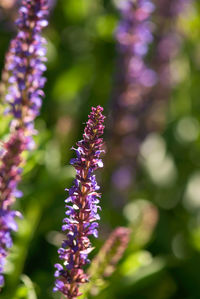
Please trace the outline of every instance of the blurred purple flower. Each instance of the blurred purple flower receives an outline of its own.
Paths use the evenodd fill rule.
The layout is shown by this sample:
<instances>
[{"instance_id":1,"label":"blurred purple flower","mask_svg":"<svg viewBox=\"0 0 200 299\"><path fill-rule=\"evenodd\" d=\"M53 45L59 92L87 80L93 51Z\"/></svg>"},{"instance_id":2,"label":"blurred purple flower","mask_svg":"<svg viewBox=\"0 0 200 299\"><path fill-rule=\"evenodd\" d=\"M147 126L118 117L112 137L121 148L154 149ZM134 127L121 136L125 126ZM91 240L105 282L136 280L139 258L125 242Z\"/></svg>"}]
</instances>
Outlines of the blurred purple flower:
<instances>
[{"instance_id":1,"label":"blurred purple flower","mask_svg":"<svg viewBox=\"0 0 200 299\"><path fill-rule=\"evenodd\" d=\"M156 75L153 71L148 68L144 60L145 55L147 54L149 45L153 39L152 33L153 25L150 21L150 17L154 9L153 3L149 0L139 0L135 2L131 0L123 0L118 3L121 15L121 19L118 27L116 33L116 38L118 42L118 48L123 57L126 69L125 76L128 84L132 85L133 83L145 86L153 86L156 81Z\"/></svg>"},{"instance_id":2,"label":"blurred purple flower","mask_svg":"<svg viewBox=\"0 0 200 299\"><path fill-rule=\"evenodd\" d=\"M120 19L116 34L118 53L118 61L116 73L116 82L111 105L112 107L110 129L110 136L108 145L112 158L112 174L111 198L115 200L115 205L122 206L130 195L130 188L133 183L138 165L137 159L141 143L150 132L161 130L164 124L164 106L168 100L171 88L170 63L171 59L176 55L179 50L180 44L180 37L177 33L175 23L178 16L190 1L186 0L140 0L136 1L132 0L121 0L118 5L120 13ZM154 13L154 23L151 22L152 13ZM151 44L153 54L152 56L149 50Z\"/></svg>"},{"instance_id":3,"label":"blurred purple flower","mask_svg":"<svg viewBox=\"0 0 200 299\"><path fill-rule=\"evenodd\" d=\"M19 212L11 211L11 206L17 196L18 198L23 194L16 188L21 178L22 169L20 167L23 161L21 154L25 150L30 150L33 146L33 142L32 135L35 134L34 125L34 119L39 113L41 102L41 98L44 94L42 89L46 80L42 75L46 68L44 64L46 51L44 47L45 41L41 36L41 31L48 23L46 19L48 12L47 0L23 0L19 12L19 17L16 23L18 30L18 34L11 42L10 47L5 60L5 65L2 76L3 82L8 84L8 92L5 98L9 105L8 109L6 109L6 113L10 113L12 117L9 140L3 144L3 149L1 153L0 176L0 285L3 285L4 280L2 275L5 258L7 254L7 249L12 246L12 242L10 234L12 230L16 231L17 227L14 218L20 215Z\"/></svg>"},{"instance_id":4,"label":"blurred purple flower","mask_svg":"<svg viewBox=\"0 0 200 299\"><path fill-rule=\"evenodd\" d=\"M21 156L22 152L25 150L27 143L27 139L24 135L23 130L18 130L10 136L9 140L3 144L3 150L1 154L0 175L0 203L2 208L5 209L9 208L12 204L14 202L15 198L21 196L20 192L17 188L18 183L21 179L21 175L22 169L19 167L23 160Z\"/></svg>"},{"instance_id":5,"label":"blurred purple flower","mask_svg":"<svg viewBox=\"0 0 200 299\"><path fill-rule=\"evenodd\" d=\"M23 161L21 155L26 147L27 140L24 136L23 130L20 130L13 133L8 141L3 144L3 150L1 154L0 175L0 286L2 286L4 282L3 276L2 274L6 256L7 256L7 249L12 246L11 231L17 231L17 226L14 219L16 216L20 216L20 213L16 211L11 211L10 208L12 204L17 196L21 195L17 189L17 185L21 178L21 170L20 165Z\"/></svg>"},{"instance_id":6,"label":"blurred purple flower","mask_svg":"<svg viewBox=\"0 0 200 299\"><path fill-rule=\"evenodd\" d=\"M120 15L120 20L116 31L116 35L118 54L118 61L116 73L116 81L112 104L111 126L110 151L112 154L113 169L112 180L113 185L111 198L115 198L115 204L122 206L128 195L128 191L133 181L135 168L135 159L138 152L141 136L143 133L140 127L143 121L140 117L149 105L150 99L148 95L149 92L157 82L157 73L148 66L147 59L149 48L153 41L153 37L154 25L151 21L151 16L155 9L154 5L151 0L140 0L136 1L130 0L121 0L118 4ZM120 198L119 203L116 203L116 198Z\"/></svg>"},{"instance_id":7,"label":"blurred purple flower","mask_svg":"<svg viewBox=\"0 0 200 299\"><path fill-rule=\"evenodd\" d=\"M46 50L44 46L46 42L44 38L40 36L42 29L47 26L48 23L46 19L48 12L47 0L23 0L19 12L19 17L16 22L18 33L16 37L11 41L10 48L7 54L5 64L4 77L7 71L10 75L8 80L9 88L6 97L9 107L5 112L13 114L14 120L11 125L12 128L23 128L28 136L35 134L34 125L34 119L39 113L41 105L41 99L44 95L42 89L46 80L42 75L46 68L44 64L46 60Z\"/></svg>"},{"instance_id":8,"label":"blurred purple flower","mask_svg":"<svg viewBox=\"0 0 200 299\"><path fill-rule=\"evenodd\" d=\"M88 117L89 118L84 131L83 140L79 141L75 150L76 154L76 158L71 159L70 163L73 165L76 170L76 177L73 185L68 191L70 196L65 200L67 209L66 213L67 217L63 221L64 225L62 227L63 232L66 234L66 239L63 243L61 248L58 250L59 258L63 261L63 265L55 264L56 269L55 276L57 278L55 284L54 291L60 291L66 298L75 298L80 295L79 290L79 285L87 282L88 278L84 271L83 266L89 262L88 255L93 249L89 239L89 235L98 236L98 224L97 222L100 218L98 213L100 193L98 193L99 187L97 184L95 176L92 172L104 166L100 157L101 153L104 152L103 148L103 140L99 137L103 134L104 128L103 123L105 118L102 114L103 108L99 106L95 108L92 108L92 111Z\"/></svg>"}]
</instances>

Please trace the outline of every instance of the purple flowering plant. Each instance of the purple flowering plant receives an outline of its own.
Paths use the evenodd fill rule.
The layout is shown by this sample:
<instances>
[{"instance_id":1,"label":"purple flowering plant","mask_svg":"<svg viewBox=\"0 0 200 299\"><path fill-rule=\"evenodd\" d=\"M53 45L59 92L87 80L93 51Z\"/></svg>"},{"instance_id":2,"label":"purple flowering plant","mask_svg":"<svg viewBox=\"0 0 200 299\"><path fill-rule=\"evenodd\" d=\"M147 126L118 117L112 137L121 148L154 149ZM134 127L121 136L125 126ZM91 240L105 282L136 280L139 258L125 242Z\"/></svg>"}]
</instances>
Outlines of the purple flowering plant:
<instances>
[{"instance_id":1,"label":"purple flowering plant","mask_svg":"<svg viewBox=\"0 0 200 299\"><path fill-rule=\"evenodd\" d=\"M128 200L130 193L130 189L135 179L138 166L138 156L142 142L150 132L161 131L164 126L165 120L165 116L163 112L167 102L169 101L172 84L172 77L170 73L171 66L170 61L176 56L179 47L180 39L175 28L175 23L181 11L183 11L186 4L192 1L184 0L179 0L175 1L171 0L122 0L117 2L117 6L120 16L120 20L115 34L118 53L118 62L116 74L116 82L112 101L112 105L110 133L110 139L108 143L109 150L112 154L111 194L115 205L121 206Z\"/></svg>"},{"instance_id":2,"label":"purple flowering plant","mask_svg":"<svg viewBox=\"0 0 200 299\"><path fill-rule=\"evenodd\" d=\"M0 171L0 287L4 284L3 272L8 248L12 247L11 231L17 231L17 225L14 218L22 215L16 211L12 211L11 207L17 197L21 197L22 193L16 188L21 179L22 167L24 160L22 157L22 153L33 148L33 142L32 135L35 134L34 125L34 118L38 115L41 104L41 97L44 96L42 89L46 80L42 75L46 68L44 64L46 51L44 47L45 40L41 35L41 31L48 23L46 19L48 12L47 0L22 0L21 6L19 10L19 17L16 22L18 30L17 36L12 40L5 61L5 66L2 75L2 82L6 85L7 91L5 99L9 105L5 112L11 114L12 118L10 126L10 134L7 141L2 144ZM9 82L4 82L6 78Z\"/></svg>"},{"instance_id":3,"label":"purple flowering plant","mask_svg":"<svg viewBox=\"0 0 200 299\"><path fill-rule=\"evenodd\" d=\"M101 136L104 130L104 117L102 114L103 109L100 105L95 108L93 107L87 121L83 136L83 140L77 142L77 148L74 148L76 155L70 162L74 167L76 171L76 177L73 185L70 189L66 189L69 193L69 197L65 200L67 209L66 212L67 217L63 221L62 230L67 238L63 241L62 246L58 251L62 264L55 264L56 269L55 276L57 278L55 284L54 291L60 291L67 298L75 298L80 295L79 289L80 285L88 281L88 277L83 268L89 261L88 259L88 255L93 249L89 238L90 234L97 238L98 234L98 221L100 218L98 213L100 193L98 192L99 188L96 181L96 176L92 173L99 168L103 167L103 163L100 156L103 151L103 140Z\"/></svg>"},{"instance_id":4,"label":"purple flowering plant","mask_svg":"<svg viewBox=\"0 0 200 299\"><path fill-rule=\"evenodd\" d=\"M17 36L11 41L10 47L6 57L6 60L4 72L12 72L11 76L9 76L8 83L9 85L6 100L9 106L6 112L11 114L13 117L13 121L11 124L11 128L23 128L26 135L30 136L35 133L34 126L34 119L39 113L41 105L41 97L44 96L43 88L46 79L42 75L46 68L44 64L46 60L46 49L43 45L47 42L45 40L41 35L42 29L47 26L48 22L46 18L48 14L48 9L47 0L23 0L19 12L19 17L16 22L18 30Z\"/></svg>"},{"instance_id":5,"label":"purple flowering plant","mask_svg":"<svg viewBox=\"0 0 200 299\"><path fill-rule=\"evenodd\" d=\"M110 164L112 169L110 189L112 194L110 200L114 199L114 204L121 207L127 200L130 194L130 188L135 177L136 167L136 160L140 145L145 135L144 124L144 119L146 111L150 102L149 92L157 82L157 74L148 62L147 58L150 47L154 40L154 25L152 21L152 17L155 10L154 2L150 0L122 0L117 2L117 8L119 12L120 19L115 33L116 47L118 54L114 89L113 89L110 131L110 138L108 142L108 146L109 150L112 154L112 159Z\"/></svg>"},{"instance_id":6,"label":"purple flowering plant","mask_svg":"<svg viewBox=\"0 0 200 299\"><path fill-rule=\"evenodd\" d=\"M22 159L21 154L26 147L26 141L22 130L17 130L11 137L8 141L4 143L4 151L1 156L0 175L0 286L4 285L4 279L2 274L4 269L5 261L7 254L7 249L12 246L11 231L17 231L17 225L14 218L22 215L17 211L12 211L10 208L15 200L15 198L21 196L21 192L17 188L17 184L21 179L21 175L22 169L18 166L23 162Z\"/></svg>"}]
</instances>

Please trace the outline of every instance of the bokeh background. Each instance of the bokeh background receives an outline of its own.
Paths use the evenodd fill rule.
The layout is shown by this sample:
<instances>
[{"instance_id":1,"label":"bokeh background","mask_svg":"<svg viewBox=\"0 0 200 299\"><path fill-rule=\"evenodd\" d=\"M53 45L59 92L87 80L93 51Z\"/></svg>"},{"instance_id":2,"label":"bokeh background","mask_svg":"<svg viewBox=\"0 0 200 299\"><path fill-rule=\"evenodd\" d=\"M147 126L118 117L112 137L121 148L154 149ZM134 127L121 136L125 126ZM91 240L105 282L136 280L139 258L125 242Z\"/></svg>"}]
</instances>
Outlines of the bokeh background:
<instances>
[{"instance_id":1,"label":"bokeh background","mask_svg":"<svg viewBox=\"0 0 200 299\"><path fill-rule=\"evenodd\" d=\"M193 4L175 20L172 27L178 32L180 45L179 50L170 62L170 74L173 84L167 100L161 110L152 111L162 122L160 129L150 132L142 143L138 155L138 165L125 201L119 202L120 198L111 190L113 166L111 162L113 149L109 145L110 119L115 80L117 55L114 32L119 20L119 16L114 0L51 0L50 23L44 34L48 42L47 82L45 88L45 96L41 113L36 122L36 126L39 133L35 138L38 149L29 154L20 188L25 195L15 203L15 208L23 212L24 218L19 221L19 231L14 237L14 243L6 267L6 285L0 295L2 299L40 299L60 298L60 295L52 293L54 278L54 264L58 261L57 250L63 238L60 230L64 212L64 200L68 194L63 190L71 185L74 175L74 170L68 163L73 154L71 148L80 138L91 106L103 105L107 119L107 127L105 135L108 150L105 159L105 169L98 174L102 195L101 205L102 207L99 240L92 240L96 248L92 253L91 257L95 255L113 229L118 226L127 226L132 228L131 240L124 256L111 277L99 280L92 294L93 298L110 299L121 298L160 299L200 299L200 109L200 1L187 1ZM20 1L0 0L0 68L3 68L5 54L11 39L16 33L14 23ZM0 133L2 140L8 132L9 118L3 115L3 104L1 98ZM153 45L148 63L153 63ZM156 14L152 17L154 24L159 23Z\"/></svg>"}]
</instances>

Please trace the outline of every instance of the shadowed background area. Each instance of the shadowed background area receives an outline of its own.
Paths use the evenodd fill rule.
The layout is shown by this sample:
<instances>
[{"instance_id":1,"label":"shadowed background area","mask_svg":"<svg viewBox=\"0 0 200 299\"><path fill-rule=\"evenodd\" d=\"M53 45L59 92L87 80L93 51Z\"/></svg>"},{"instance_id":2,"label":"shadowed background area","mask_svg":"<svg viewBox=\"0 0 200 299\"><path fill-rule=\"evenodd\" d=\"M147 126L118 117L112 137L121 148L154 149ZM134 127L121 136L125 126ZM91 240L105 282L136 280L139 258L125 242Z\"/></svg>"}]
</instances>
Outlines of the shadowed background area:
<instances>
[{"instance_id":1,"label":"shadowed background area","mask_svg":"<svg viewBox=\"0 0 200 299\"><path fill-rule=\"evenodd\" d=\"M43 34L47 40L47 80L41 114L36 121L36 127L39 133L35 138L37 149L29 154L20 188L23 192L24 196L15 202L15 209L22 211L24 218L18 221L20 230L14 236L14 244L6 264L5 287L0 295L2 299L13 299L60 298L59 294L52 294L54 279L54 265L58 260L57 250L64 237L61 232L61 226L64 215L64 199L68 196L64 189L70 187L75 173L69 161L74 155L71 148L81 137L90 107L100 105L104 107L107 124L105 136L107 152L104 158L104 169L98 172L97 178L102 192L100 231L99 238L91 240L96 248L89 256L94 257L113 229L119 226L131 227L131 238L126 251L115 270L107 268L104 274L96 278L88 298L115 299L121 298L160 299L198 299L200 292L199 276L200 260L200 57L200 1L184 0L192 5L180 12L165 14L164 5L171 0L153 1L157 8L152 13L151 24L153 37L145 61L149 68L156 71L158 79L153 86L147 86L140 91L133 89L126 89L127 97L123 94L123 69L119 58L120 54L115 35L116 29L121 16L116 0L50 0L51 11L48 25ZM5 55L11 39L16 33L14 23L20 1L12 0L0 0L0 69L3 69ZM0 108L0 135L3 140L8 132L9 117L3 115L4 104L1 97ZM141 91L144 101L133 107L132 103ZM129 98L124 106L120 104L119 94Z\"/></svg>"}]
</instances>

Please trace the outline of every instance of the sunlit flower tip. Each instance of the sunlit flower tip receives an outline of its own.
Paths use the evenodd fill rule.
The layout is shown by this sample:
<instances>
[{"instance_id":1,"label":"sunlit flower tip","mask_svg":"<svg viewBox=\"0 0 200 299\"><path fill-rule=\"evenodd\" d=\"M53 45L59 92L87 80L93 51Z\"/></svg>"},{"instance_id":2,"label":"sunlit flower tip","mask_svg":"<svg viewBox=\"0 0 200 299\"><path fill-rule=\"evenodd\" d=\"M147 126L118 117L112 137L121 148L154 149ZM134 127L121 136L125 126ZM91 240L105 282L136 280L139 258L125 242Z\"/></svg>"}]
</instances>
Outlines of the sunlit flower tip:
<instances>
[{"instance_id":1,"label":"sunlit flower tip","mask_svg":"<svg viewBox=\"0 0 200 299\"><path fill-rule=\"evenodd\" d=\"M103 167L103 162L99 159L100 155L103 151L103 140L100 136L103 134L104 128L103 124L105 118L102 114L103 109L100 105L95 108L93 107L87 121L83 136L83 140L77 142L77 148L73 148L76 154L76 158L71 159L70 162L76 170L76 177L71 188L67 189L69 196L65 201L67 209L65 213L68 216L63 220L62 231L66 234L66 239L58 251L59 257L63 262L63 266L59 264L55 264L56 270L54 275L58 278L55 283L54 291L59 291L63 293L66 298L75 298L80 295L79 290L79 285L87 282L88 278L83 269L84 265L89 263L88 255L93 249L89 237L91 235L98 238L98 224L96 221L100 219L98 212L99 206L98 206L100 195L97 191L99 188L96 181L96 176L92 173L99 168Z\"/></svg>"}]
</instances>

